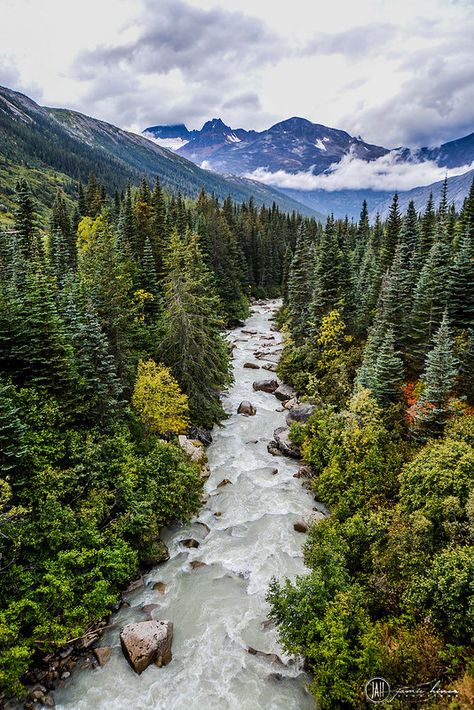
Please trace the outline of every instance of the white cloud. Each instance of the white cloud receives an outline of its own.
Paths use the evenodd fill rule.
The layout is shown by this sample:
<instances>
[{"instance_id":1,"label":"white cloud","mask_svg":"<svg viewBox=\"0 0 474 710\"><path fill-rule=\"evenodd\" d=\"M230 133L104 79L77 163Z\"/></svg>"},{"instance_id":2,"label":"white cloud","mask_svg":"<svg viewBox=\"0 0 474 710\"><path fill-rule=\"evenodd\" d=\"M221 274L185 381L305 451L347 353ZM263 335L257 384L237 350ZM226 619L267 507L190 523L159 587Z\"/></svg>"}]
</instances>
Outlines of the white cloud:
<instances>
[{"instance_id":1,"label":"white cloud","mask_svg":"<svg viewBox=\"0 0 474 710\"><path fill-rule=\"evenodd\" d=\"M444 179L445 175L449 177L462 174L473 168L474 163L453 169L447 169L439 166L433 161L425 161L420 163L402 162L397 151L393 151L377 159L367 162L349 154L343 157L339 163L335 163L324 173L315 175L310 171L291 174L282 170L274 172L270 172L264 168L259 168L244 176L276 187L309 191L319 189L330 191L349 189L369 189L386 191L407 190L419 186L425 186Z\"/></svg>"},{"instance_id":2,"label":"white cloud","mask_svg":"<svg viewBox=\"0 0 474 710\"><path fill-rule=\"evenodd\" d=\"M361 135L369 142L387 146L431 144L460 137L474 129L474 56L472 50L474 8L471 0L397 0L396 7L392 0L334 0L330 3L292 0L290 13L284 0L164 0L83 0L77 4L60 0L1 0L0 41L0 73L10 88L23 90L47 105L71 107L126 128L142 129L155 123L184 122L191 128L200 127L210 116L221 116L228 125L261 130L291 115L302 115L313 121Z\"/></svg>"}]
</instances>

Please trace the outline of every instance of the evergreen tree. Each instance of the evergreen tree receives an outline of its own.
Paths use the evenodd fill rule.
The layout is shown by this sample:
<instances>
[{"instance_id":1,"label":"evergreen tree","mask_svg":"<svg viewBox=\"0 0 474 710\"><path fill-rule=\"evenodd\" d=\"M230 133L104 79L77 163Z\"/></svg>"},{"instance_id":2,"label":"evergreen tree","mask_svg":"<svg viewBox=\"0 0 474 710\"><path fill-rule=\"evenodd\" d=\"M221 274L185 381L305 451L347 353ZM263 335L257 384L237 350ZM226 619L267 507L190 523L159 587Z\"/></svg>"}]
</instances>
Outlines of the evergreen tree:
<instances>
[{"instance_id":1,"label":"evergreen tree","mask_svg":"<svg viewBox=\"0 0 474 710\"><path fill-rule=\"evenodd\" d=\"M437 238L431 248L425 264L422 270L414 293L413 306L410 321L411 358L415 368L420 368L422 364L432 338L442 320L443 313L447 305L448 295L449 261L449 250L442 239Z\"/></svg>"},{"instance_id":2,"label":"evergreen tree","mask_svg":"<svg viewBox=\"0 0 474 710\"><path fill-rule=\"evenodd\" d=\"M461 236L457 252L451 266L450 287L450 307L449 307L451 318L454 325L459 328L469 328L474 326L474 232L472 236L466 228Z\"/></svg>"},{"instance_id":3,"label":"evergreen tree","mask_svg":"<svg viewBox=\"0 0 474 710\"><path fill-rule=\"evenodd\" d=\"M296 342L301 341L307 330L308 314L309 306L313 292L314 274L314 255L312 243L304 228L300 229L297 240L288 282L288 303L291 334Z\"/></svg>"},{"instance_id":4,"label":"evergreen tree","mask_svg":"<svg viewBox=\"0 0 474 710\"><path fill-rule=\"evenodd\" d=\"M371 388L376 401L381 405L385 405L397 402L400 398L404 370L403 363L400 355L395 349L395 340L393 330L388 327L385 337L377 354L373 370Z\"/></svg>"},{"instance_id":5,"label":"evergreen tree","mask_svg":"<svg viewBox=\"0 0 474 710\"><path fill-rule=\"evenodd\" d=\"M11 384L5 383L0 377L0 477L12 476L24 462L27 451L26 436L25 438L26 428L21 421L19 414L19 409L15 401L15 389Z\"/></svg>"},{"instance_id":6,"label":"evergreen tree","mask_svg":"<svg viewBox=\"0 0 474 710\"><path fill-rule=\"evenodd\" d=\"M17 234L17 244L23 256L27 258L34 258L38 256L40 247L39 242L36 225L37 219L34 203L28 183L25 179L20 179L17 184L15 200L16 202L14 228Z\"/></svg>"},{"instance_id":7,"label":"evergreen tree","mask_svg":"<svg viewBox=\"0 0 474 710\"><path fill-rule=\"evenodd\" d=\"M92 425L106 425L113 421L119 412L122 401L122 388L118 379L114 361L105 334L103 333L92 303L90 301L81 313L75 302L73 294L70 294L66 308L67 329L73 345L78 378L77 388L78 396L77 418Z\"/></svg>"},{"instance_id":8,"label":"evergreen tree","mask_svg":"<svg viewBox=\"0 0 474 710\"><path fill-rule=\"evenodd\" d=\"M395 192L383 236L380 259L380 267L383 272L390 267L399 238L402 222L398 205L398 194Z\"/></svg>"},{"instance_id":9,"label":"evergreen tree","mask_svg":"<svg viewBox=\"0 0 474 710\"><path fill-rule=\"evenodd\" d=\"M424 260L428 254L431 248L435 238L436 215L434 209L432 192L430 194L427 205L421 221L420 246L420 254L421 260Z\"/></svg>"},{"instance_id":10,"label":"evergreen tree","mask_svg":"<svg viewBox=\"0 0 474 710\"><path fill-rule=\"evenodd\" d=\"M163 311L161 321L161 340L158 351L159 359L172 370L184 393L188 396L191 420L209 428L224 415L218 393L229 383L229 359L226 345L221 333L223 322L221 316L222 308L214 288L211 275L204 262L197 236L189 234L183 239L176 229L171 237L165 257L165 267L166 273L163 290Z\"/></svg>"},{"instance_id":11,"label":"evergreen tree","mask_svg":"<svg viewBox=\"0 0 474 710\"><path fill-rule=\"evenodd\" d=\"M450 400L458 372L457 362L454 353L454 343L451 337L447 313L445 313L440 326L433 340L433 349L427 354L425 368L422 376L423 392L414 410L414 424L416 433L420 438L425 439L429 437L441 435L446 421L451 412Z\"/></svg>"},{"instance_id":12,"label":"evergreen tree","mask_svg":"<svg viewBox=\"0 0 474 710\"><path fill-rule=\"evenodd\" d=\"M17 333L17 337L13 351L18 363L18 377L20 384L30 383L40 388L44 388L57 396L67 405L75 400L75 385L76 375L73 350L65 331L64 322L58 312L55 299L54 288L49 278L40 272L30 271L27 275L24 289L21 295Z\"/></svg>"}]
</instances>

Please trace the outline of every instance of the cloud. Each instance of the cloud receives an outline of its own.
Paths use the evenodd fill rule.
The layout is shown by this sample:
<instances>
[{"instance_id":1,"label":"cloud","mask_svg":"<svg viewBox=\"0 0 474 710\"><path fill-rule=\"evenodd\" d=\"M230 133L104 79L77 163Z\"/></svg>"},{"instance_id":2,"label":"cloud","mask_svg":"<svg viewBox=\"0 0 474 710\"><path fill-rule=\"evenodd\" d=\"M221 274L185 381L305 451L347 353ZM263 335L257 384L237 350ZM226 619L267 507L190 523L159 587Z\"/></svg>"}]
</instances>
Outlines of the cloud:
<instances>
[{"instance_id":1,"label":"cloud","mask_svg":"<svg viewBox=\"0 0 474 710\"><path fill-rule=\"evenodd\" d=\"M278 45L278 38L268 30L262 21L237 12L231 12L217 7L206 10L187 4L181 0L162 0L158 3L152 0L145 0L146 15L137 22L140 29L136 38L113 46L103 46L81 52L74 65L73 70L78 78L90 80L99 69L111 70L119 67L143 74L165 74L176 69L193 82L230 81L238 68L239 72L277 59L281 51Z\"/></svg>"},{"instance_id":2,"label":"cloud","mask_svg":"<svg viewBox=\"0 0 474 710\"><path fill-rule=\"evenodd\" d=\"M353 58L360 58L378 51L395 38L399 31L397 27L390 23L373 23L351 28L342 32L330 33L317 33L300 52L303 56L317 54L324 55L339 54Z\"/></svg>"},{"instance_id":3,"label":"cloud","mask_svg":"<svg viewBox=\"0 0 474 710\"><path fill-rule=\"evenodd\" d=\"M471 133L474 129L474 56L472 50L472 37L474 29L474 12L470 11L462 24L440 26L432 21L428 26L433 35L427 45L402 57L398 69L406 78L387 100L372 105L366 100L356 112L352 111L341 119L350 130L376 140L383 140L385 145L391 146L408 145L412 146L435 145Z\"/></svg>"},{"instance_id":4,"label":"cloud","mask_svg":"<svg viewBox=\"0 0 474 710\"><path fill-rule=\"evenodd\" d=\"M259 96L254 92L246 92L231 98L223 103L222 107L225 109L230 109L239 108L246 107L244 108L257 111L261 109L261 104Z\"/></svg>"},{"instance_id":5,"label":"cloud","mask_svg":"<svg viewBox=\"0 0 474 710\"><path fill-rule=\"evenodd\" d=\"M263 168L259 168L244 176L276 187L308 191L320 189L331 192L336 190L369 189L381 191L409 190L414 187L432 184L437 181L443 180L446 175L450 176L463 174L474 167L474 163L453 169L447 169L439 166L433 161L427 161L419 163L401 161L398 151L393 151L377 159L368 162L349 154L344 156L339 163L332 164L328 170L321 174L315 175L310 171L293 174L282 171L270 172Z\"/></svg>"},{"instance_id":6,"label":"cloud","mask_svg":"<svg viewBox=\"0 0 474 710\"><path fill-rule=\"evenodd\" d=\"M20 81L20 74L17 66L13 58L8 56L0 56L0 85L8 87L15 87L19 85Z\"/></svg>"}]
</instances>

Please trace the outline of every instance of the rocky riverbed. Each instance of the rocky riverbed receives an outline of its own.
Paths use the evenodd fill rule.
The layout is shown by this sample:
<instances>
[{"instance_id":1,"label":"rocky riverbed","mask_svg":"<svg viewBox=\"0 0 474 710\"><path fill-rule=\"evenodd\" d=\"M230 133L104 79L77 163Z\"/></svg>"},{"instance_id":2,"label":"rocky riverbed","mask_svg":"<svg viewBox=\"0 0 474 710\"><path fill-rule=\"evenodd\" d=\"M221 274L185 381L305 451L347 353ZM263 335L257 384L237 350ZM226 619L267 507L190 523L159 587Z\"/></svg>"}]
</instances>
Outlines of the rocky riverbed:
<instances>
[{"instance_id":1,"label":"rocky riverbed","mask_svg":"<svg viewBox=\"0 0 474 710\"><path fill-rule=\"evenodd\" d=\"M272 329L271 316L278 302L257 303L245 325L228 333L232 347L235 382L223 401L229 418L213 431L213 442L208 449L210 475L204 486L207 500L199 516L192 523L167 529L163 536L171 558L153 569L138 587L125 595L129 606L122 607L104 633L99 645L112 648L105 663L92 670L76 668L54 695L60 710L203 710L303 710L315 707L306 689L307 679L300 662L285 656L278 644L276 631L267 618L266 592L271 576L292 578L303 571L301 521L308 521L316 502L296 476L299 466L297 459L281 455L281 450L272 442L275 429L284 443L287 412L284 406L293 394L290 390L276 389L273 383L261 389L252 387L255 381L272 380L281 347L281 336ZM121 649L120 629L128 624L167 619L173 627L172 660L162 667L152 664L138 676L127 662ZM255 412L237 413L240 403L248 400Z\"/></svg>"}]
</instances>

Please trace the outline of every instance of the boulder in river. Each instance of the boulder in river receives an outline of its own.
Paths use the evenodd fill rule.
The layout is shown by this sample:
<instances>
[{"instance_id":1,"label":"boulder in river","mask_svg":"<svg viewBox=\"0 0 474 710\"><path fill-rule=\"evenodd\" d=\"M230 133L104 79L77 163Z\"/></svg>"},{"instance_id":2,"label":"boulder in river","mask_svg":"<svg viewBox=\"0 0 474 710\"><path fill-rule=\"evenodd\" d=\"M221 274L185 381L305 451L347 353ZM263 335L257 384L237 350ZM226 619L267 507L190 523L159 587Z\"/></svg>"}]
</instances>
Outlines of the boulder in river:
<instances>
[{"instance_id":1,"label":"boulder in river","mask_svg":"<svg viewBox=\"0 0 474 710\"><path fill-rule=\"evenodd\" d=\"M268 443L267 447L267 451L271 454L275 456L282 456L283 454L278 447L276 442L272 440Z\"/></svg>"},{"instance_id":2,"label":"boulder in river","mask_svg":"<svg viewBox=\"0 0 474 710\"><path fill-rule=\"evenodd\" d=\"M278 388L274 391L274 395L281 401L286 401L296 397L297 393L294 388L287 384L280 384Z\"/></svg>"},{"instance_id":3,"label":"boulder in river","mask_svg":"<svg viewBox=\"0 0 474 710\"><path fill-rule=\"evenodd\" d=\"M323 513L319 511L312 510L306 512L296 520L293 527L296 532L306 533L311 525L318 522L326 517Z\"/></svg>"},{"instance_id":4,"label":"boulder in river","mask_svg":"<svg viewBox=\"0 0 474 710\"><path fill-rule=\"evenodd\" d=\"M204 463L206 458L205 452L200 441L196 440L192 440L181 434L178 438L179 445L191 459L193 461L197 463Z\"/></svg>"},{"instance_id":5,"label":"boulder in river","mask_svg":"<svg viewBox=\"0 0 474 710\"><path fill-rule=\"evenodd\" d=\"M171 621L165 620L152 620L148 621L128 624L121 630L120 639L123 652L126 658L135 672L141 674L153 662L160 667L169 663L172 658L171 648L173 636L173 625Z\"/></svg>"},{"instance_id":6,"label":"boulder in river","mask_svg":"<svg viewBox=\"0 0 474 710\"><path fill-rule=\"evenodd\" d=\"M242 334L249 335L257 335L257 330L253 329L242 329Z\"/></svg>"},{"instance_id":7,"label":"boulder in river","mask_svg":"<svg viewBox=\"0 0 474 710\"><path fill-rule=\"evenodd\" d=\"M300 404L298 399L299 398L295 397L291 399L284 402L283 403L284 410L285 409L289 411Z\"/></svg>"},{"instance_id":8,"label":"boulder in river","mask_svg":"<svg viewBox=\"0 0 474 710\"><path fill-rule=\"evenodd\" d=\"M253 389L256 391L261 391L269 393L274 393L278 386L278 381L275 379L268 379L266 380L261 380L253 382Z\"/></svg>"},{"instance_id":9,"label":"boulder in river","mask_svg":"<svg viewBox=\"0 0 474 710\"><path fill-rule=\"evenodd\" d=\"M251 362L247 362L242 366L246 369L260 369L260 367L258 364Z\"/></svg>"},{"instance_id":10,"label":"boulder in river","mask_svg":"<svg viewBox=\"0 0 474 710\"><path fill-rule=\"evenodd\" d=\"M266 363L262 365L262 368L268 371L275 372L276 372L277 368L277 364L275 363Z\"/></svg>"},{"instance_id":11,"label":"boulder in river","mask_svg":"<svg viewBox=\"0 0 474 710\"><path fill-rule=\"evenodd\" d=\"M224 478L217 486L217 488L221 488L230 484L231 486L233 482L226 478Z\"/></svg>"},{"instance_id":12,"label":"boulder in river","mask_svg":"<svg viewBox=\"0 0 474 710\"><path fill-rule=\"evenodd\" d=\"M296 458L300 458L300 451L298 446L290 440L289 435L289 431L287 427L278 427L274 432L274 440L277 447L283 454L289 457Z\"/></svg>"},{"instance_id":13,"label":"boulder in river","mask_svg":"<svg viewBox=\"0 0 474 710\"><path fill-rule=\"evenodd\" d=\"M161 594L165 594L166 590L166 585L164 582L160 581L159 581L153 584L153 590L157 591Z\"/></svg>"},{"instance_id":14,"label":"boulder in river","mask_svg":"<svg viewBox=\"0 0 474 710\"><path fill-rule=\"evenodd\" d=\"M180 541L181 544L186 547L190 549L193 548L198 548L200 543L195 539L193 538L188 538Z\"/></svg>"},{"instance_id":15,"label":"boulder in river","mask_svg":"<svg viewBox=\"0 0 474 710\"><path fill-rule=\"evenodd\" d=\"M242 401L239 406L237 411L240 415L241 414L249 416L252 416L256 414L256 410L255 406L250 403L252 402L246 401Z\"/></svg>"},{"instance_id":16,"label":"boulder in river","mask_svg":"<svg viewBox=\"0 0 474 710\"><path fill-rule=\"evenodd\" d=\"M296 422L303 423L307 422L315 410L315 406L307 403L302 403L304 404L299 404L291 408L291 409L286 416L286 422L288 426Z\"/></svg>"}]
</instances>

